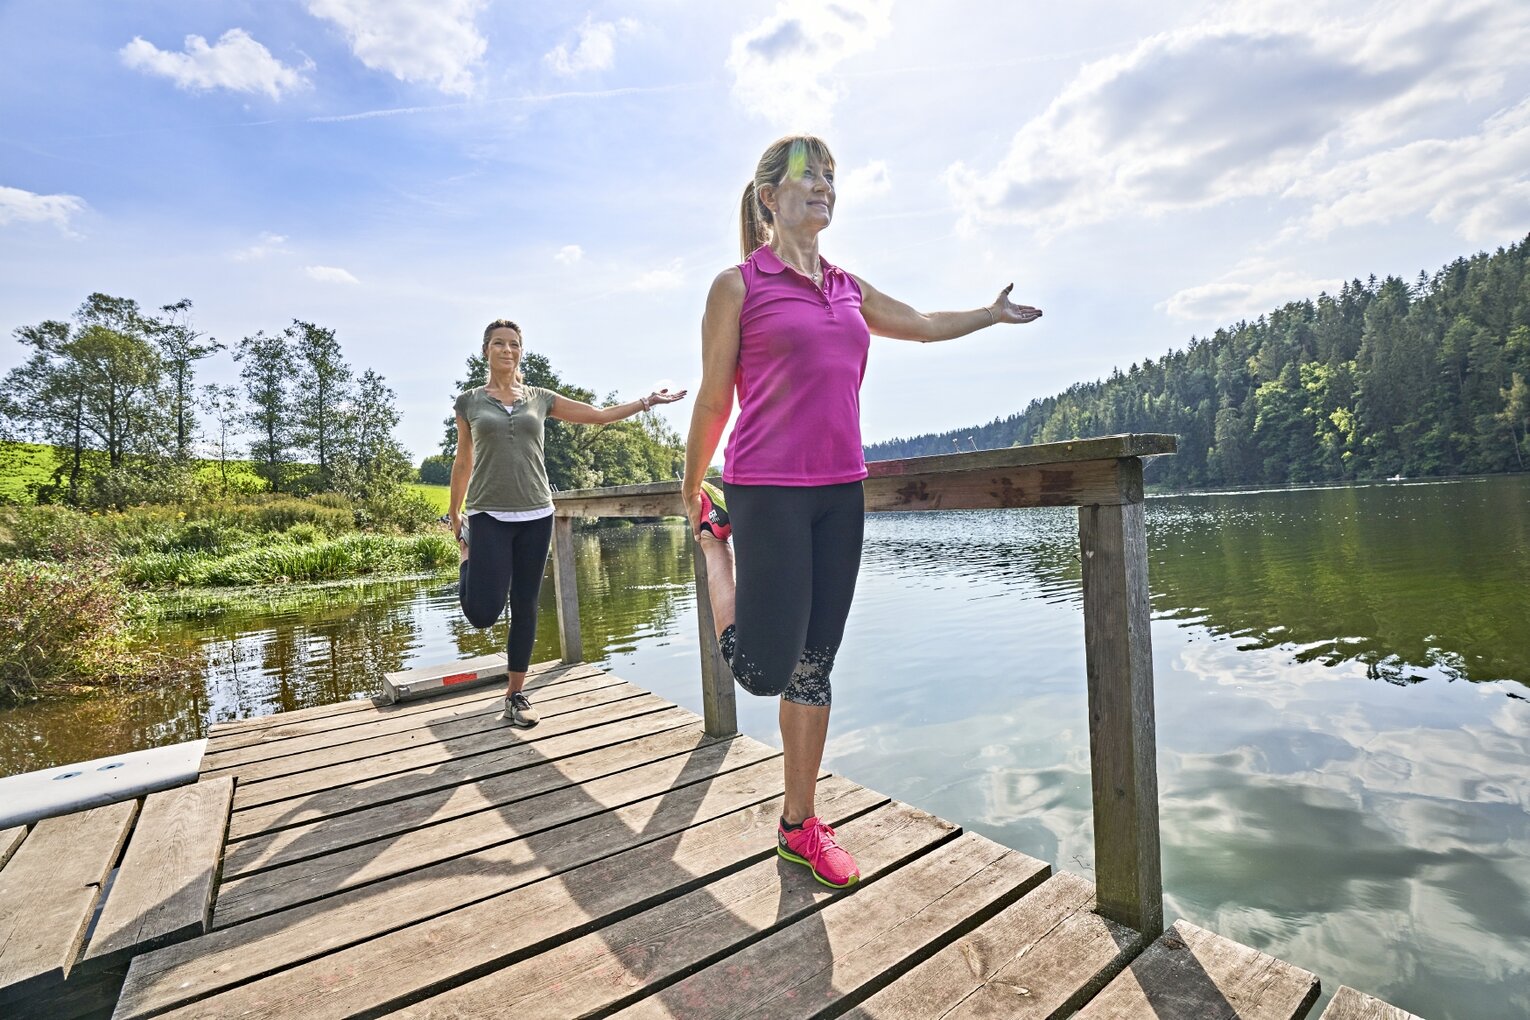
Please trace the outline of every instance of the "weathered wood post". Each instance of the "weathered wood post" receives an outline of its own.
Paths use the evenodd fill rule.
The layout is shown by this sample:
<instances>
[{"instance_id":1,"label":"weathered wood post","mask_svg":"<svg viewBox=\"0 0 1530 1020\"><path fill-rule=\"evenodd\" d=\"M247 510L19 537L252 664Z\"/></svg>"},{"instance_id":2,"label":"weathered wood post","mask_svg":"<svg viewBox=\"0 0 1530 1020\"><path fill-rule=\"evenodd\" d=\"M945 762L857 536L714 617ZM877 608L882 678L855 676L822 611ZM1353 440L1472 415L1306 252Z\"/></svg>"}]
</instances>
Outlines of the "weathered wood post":
<instances>
[{"instance_id":1,"label":"weathered wood post","mask_svg":"<svg viewBox=\"0 0 1530 1020\"><path fill-rule=\"evenodd\" d=\"M1097 908L1101 914L1155 939L1162 931L1163 919L1149 595L1141 459L1129 457L1116 460L1120 489L1128 498L1120 505L1082 505L1079 510L1095 840Z\"/></svg>"},{"instance_id":2,"label":"weathered wood post","mask_svg":"<svg viewBox=\"0 0 1530 1020\"><path fill-rule=\"evenodd\" d=\"M579 614L579 602L572 523L571 517L554 516L553 562L557 612L561 653L563 663L574 663L583 661Z\"/></svg>"},{"instance_id":3,"label":"weathered wood post","mask_svg":"<svg viewBox=\"0 0 1530 1020\"><path fill-rule=\"evenodd\" d=\"M738 732L733 674L719 647L711 604L706 562L698 542L693 538L690 544L696 585L699 642L705 731L711 737L731 736Z\"/></svg>"}]
</instances>

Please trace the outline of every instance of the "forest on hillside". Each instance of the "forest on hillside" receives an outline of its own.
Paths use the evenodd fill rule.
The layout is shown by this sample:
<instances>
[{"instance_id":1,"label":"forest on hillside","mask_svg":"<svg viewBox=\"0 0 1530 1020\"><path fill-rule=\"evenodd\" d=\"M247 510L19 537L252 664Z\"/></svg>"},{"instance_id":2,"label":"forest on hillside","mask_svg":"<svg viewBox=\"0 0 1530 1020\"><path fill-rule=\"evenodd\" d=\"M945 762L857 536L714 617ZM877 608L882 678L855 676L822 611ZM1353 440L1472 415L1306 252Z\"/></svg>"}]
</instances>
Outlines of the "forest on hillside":
<instances>
[{"instance_id":1,"label":"forest on hillside","mask_svg":"<svg viewBox=\"0 0 1530 1020\"><path fill-rule=\"evenodd\" d=\"M983 425L868 445L867 460L884 460L1133 432L1174 433L1179 437L1178 454L1148 461L1147 481L1176 488L1492 473L1530 469L1530 244L1530 236L1516 245L1450 262L1431 277L1422 271L1412 284L1398 277L1348 281L1335 296L1325 293L1190 340L1186 347L1032 402L1023 411Z\"/></svg>"}]
</instances>

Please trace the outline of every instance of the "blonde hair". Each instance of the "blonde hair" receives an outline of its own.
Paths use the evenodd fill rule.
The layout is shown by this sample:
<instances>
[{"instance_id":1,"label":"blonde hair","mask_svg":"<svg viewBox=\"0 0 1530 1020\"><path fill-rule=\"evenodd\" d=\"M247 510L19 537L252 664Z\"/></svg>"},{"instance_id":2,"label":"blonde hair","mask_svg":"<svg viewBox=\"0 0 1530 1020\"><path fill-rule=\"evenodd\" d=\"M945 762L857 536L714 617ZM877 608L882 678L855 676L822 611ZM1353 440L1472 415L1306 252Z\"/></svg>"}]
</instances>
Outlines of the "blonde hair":
<instances>
[{"instance_id":1,"label":"blonde hair","mask_svg":"<svg viewBox=\"0 0 1530 1020\"><path fill-rule=\"evenodd\" d=\"M491 335L496 329L507 328L512 330L523 340L523 358L524 356L524 341L522 331L518 324L511 320L505 319L496 319L484 328L481 353L487 360L487 351ZM524 385L524 377L518 361L515 378L515 384Z\"/></svg>"},{"instance_id":2,"label":"blonde hair","mask_svg":"<svg viewBox=\"0 0 1530 1020\"><path fill-rule=\"evenodd\" d=\"M771 144L760 157L753 179L744 188L740 210L741 252L744 260L759 246L769 242L774 214L759 200L758 189L764 186L778 184L784 180L792 165L812 161L820 162L826 169L833 169L834 159L825 142L812 135L794 135L781 138Z\"/></svg>"}]
</instances>

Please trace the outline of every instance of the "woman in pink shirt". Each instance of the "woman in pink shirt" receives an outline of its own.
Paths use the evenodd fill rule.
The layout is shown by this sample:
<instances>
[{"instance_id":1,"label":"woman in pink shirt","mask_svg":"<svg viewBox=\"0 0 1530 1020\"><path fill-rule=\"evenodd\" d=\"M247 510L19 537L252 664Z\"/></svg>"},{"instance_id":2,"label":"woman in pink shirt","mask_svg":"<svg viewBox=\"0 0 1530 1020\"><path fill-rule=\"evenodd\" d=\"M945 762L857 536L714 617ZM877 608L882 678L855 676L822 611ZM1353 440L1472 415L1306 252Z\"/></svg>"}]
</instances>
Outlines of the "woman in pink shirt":
<instances>
[{"instance_id":1,"label":"woman in pink shirt","mask_svg":"<svg viewBox=\"0 0 1530 1020\"><path fill-rule=\"evenodd\" d=\"M859 394L871 334L921 342L953 339L998 323L1029 323L1042 315L1039 309L1010 302L1008 285L991 305L969 311L921 313L821 258L817 237L832 221L835 199L833 156L821 139L791 135L767 148L742 198L742 264L724 270L711 285L703 321L703 376L690 424L683 491L690 523L706 561L718 641L739 685L756 696L779 696L785 775L785 805L777 834L781 857L808 866L825 885L843 889L860 878L855 861L816 814L813 797L830 715L830 676L852 600L860 560L864 514L862 482L866 475L859 425ZM739 416L725 453L722 490L703 480L737 396Z\"/></svg>"}]
</instances>

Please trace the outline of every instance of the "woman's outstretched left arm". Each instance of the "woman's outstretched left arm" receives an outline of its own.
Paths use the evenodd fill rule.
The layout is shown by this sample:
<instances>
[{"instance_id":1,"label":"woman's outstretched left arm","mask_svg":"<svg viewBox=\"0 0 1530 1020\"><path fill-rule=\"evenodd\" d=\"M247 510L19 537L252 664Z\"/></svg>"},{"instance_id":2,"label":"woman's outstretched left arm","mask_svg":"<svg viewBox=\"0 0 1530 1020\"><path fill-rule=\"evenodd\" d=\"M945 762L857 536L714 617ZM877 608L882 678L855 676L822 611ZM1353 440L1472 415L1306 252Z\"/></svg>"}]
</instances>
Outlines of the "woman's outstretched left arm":
<instances>
[{"instance_id":1,"label":"woman's outstretched left arm","mask_svg":"<svg viewBox=\"0 0 1530 1020\"><path fill-rule=\"evenodd\" d=\"M672 403L684 398L688 394L686 390L671 392L667 387L650 393L644 397L600 408L556 393L549 415L554 418L577 424L606 424L622 420L662 404Z\"/></svg>"},{"instance_id":2,"label":"woman's outstretched left arm","mask_svg":"<svg viewBox=\"0 0 1530 1020\"><path fill-rule=\"evenodd\" d=\"M862 292L862 313L871 333L895 339L929 342L953 339L999 323L1019 324L1033 322L1042 315L1041 310L1032 306L1017 304L1009 299L1014 284L1007 285L990 305L967 311L948 311L924 313L881 292L857 276Z\"/></svg>"}]
</instances>

